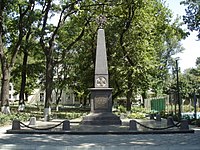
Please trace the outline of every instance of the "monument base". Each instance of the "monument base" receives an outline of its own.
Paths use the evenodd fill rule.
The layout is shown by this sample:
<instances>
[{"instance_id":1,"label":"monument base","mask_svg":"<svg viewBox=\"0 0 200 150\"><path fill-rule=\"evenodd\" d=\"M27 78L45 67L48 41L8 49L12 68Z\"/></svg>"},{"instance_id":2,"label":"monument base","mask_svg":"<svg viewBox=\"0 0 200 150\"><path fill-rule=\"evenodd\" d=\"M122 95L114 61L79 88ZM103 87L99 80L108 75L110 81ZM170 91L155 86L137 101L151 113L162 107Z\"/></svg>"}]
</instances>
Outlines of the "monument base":
<instances>
[{"instance_id":1,"label":"monument base","mask_svg":"<svg viewBox=\"0 0 200 150\"><path fill-rule=\"evenodd\" d=\"M112 112L104 112L100 113L91 113L88 115L82 118L84 119L82 120L81 124L86 125L121 125L122 123L120 119L120 117L116 116L117 115L110 113Z\"/></svg>"}]
</instances>

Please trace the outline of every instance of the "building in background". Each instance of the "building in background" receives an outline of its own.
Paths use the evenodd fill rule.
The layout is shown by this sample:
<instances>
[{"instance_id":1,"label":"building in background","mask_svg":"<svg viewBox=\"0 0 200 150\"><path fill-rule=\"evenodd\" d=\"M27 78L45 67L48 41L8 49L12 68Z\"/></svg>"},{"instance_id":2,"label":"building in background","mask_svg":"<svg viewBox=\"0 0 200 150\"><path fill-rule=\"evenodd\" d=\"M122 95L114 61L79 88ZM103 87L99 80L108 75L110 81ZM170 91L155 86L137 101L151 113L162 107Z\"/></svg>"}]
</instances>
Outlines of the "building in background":
<instances>
[{"instance_id":1,"label":"building in background","mask_svg":"<svg viewBox=\"0 0 200 150\"><path fill-rule=\"evenodd\" d=\"M46 97L45 91L40 89L35 89L31 95L29 96L28 97L28 102L26 103L31 104L44 104L45 100L45 95ZM75 101L75 94L73 90L69 89L66 89L68 90L62 92L61 97L59 104L66 105L73 105L77 103L80 103ZM19 94L16 95L13 84L11 83L10 82L9 91L9 101L12 103L17 102L19 99ZM56 99L58 98L59 93L54 90L53 89L52 96L53 103L56 103Z\"/></svg>"}]
</instances>

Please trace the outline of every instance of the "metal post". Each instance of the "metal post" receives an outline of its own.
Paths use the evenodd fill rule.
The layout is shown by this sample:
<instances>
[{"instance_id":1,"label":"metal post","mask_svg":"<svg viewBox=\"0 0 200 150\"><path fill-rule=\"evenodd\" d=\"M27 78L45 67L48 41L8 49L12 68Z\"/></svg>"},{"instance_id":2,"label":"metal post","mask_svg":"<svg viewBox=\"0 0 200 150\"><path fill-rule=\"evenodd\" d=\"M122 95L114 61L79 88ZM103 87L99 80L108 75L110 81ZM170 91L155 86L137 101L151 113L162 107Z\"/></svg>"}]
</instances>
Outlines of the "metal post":
<instances>
[{"instance_id":1,"label":"metal post","mask_svg":"<svg viewBox=\"0 0 200 150\"><path fill-rule=\"evenodd\" d=\"M178 109L178 114L179 122L181 119L181 107L180 96L179 92L180 94L179 87L179 82L178 69L178 61L176 58L176 67L177 81L177 95L178 105L179 111Z\"/></svg>"},{"instance_id":2,"label":"metal post","mask_svg":"<svg viewBox=\"0 0 200 150\"><path fill-rule=\"evenodd\" d=\"M196 121L197 117L197 108L196 103L197 105L197 99L195 89L194 92L194 118Z\"/></svg>"}]
</instances>

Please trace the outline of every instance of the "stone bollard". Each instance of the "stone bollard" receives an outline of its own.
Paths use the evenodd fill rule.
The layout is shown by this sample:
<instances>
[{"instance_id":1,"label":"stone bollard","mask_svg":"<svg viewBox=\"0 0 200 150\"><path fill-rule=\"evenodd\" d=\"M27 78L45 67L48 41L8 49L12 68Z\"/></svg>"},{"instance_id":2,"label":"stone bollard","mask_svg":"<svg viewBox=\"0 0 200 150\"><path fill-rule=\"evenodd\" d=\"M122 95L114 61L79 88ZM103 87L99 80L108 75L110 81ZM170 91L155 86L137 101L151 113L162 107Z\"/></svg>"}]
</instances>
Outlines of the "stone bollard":
<instances>
[{"instance_id":1,"label":"stone bollard","mask_svg":"<svg viewBox=\"0 0 200 150\"><path fill-rule=\"evenodd\" d=\"M156 114L156 121L161 121L161 115L160 114Z\"/></svg>"},{"instance_id":2,"label":"stone bollard","mask_svg":"<svg viewBox=\"0 0 200 150\"><path fill-rule=\"evenodd\" d=\"M67 120L63 121L62 131L63 130L70 130L70 121L68 120Z\"/></svg>"},{"instance_id":3,"label":"stone bollard","mask_svg":"<svg viewBox=\"0 0 200 150\"><path fill-rule=\"evenodd\" d=\"M167 119L167 126L171 126L175 125L174 122L172 115L171 117L170 115Z\"/></svg>"},{"instance_id":4,"label":"stone bollard","mask_svg":"<svg viewBox=\"0 0 200 150\"><path fill-rule=\"evenodd\" d=\"M44 118L45 123L46 122L50 121L50 116L49 115L45 115Z\"/></svg>"},{"instance_id":5,"label":"stone bollard","mask_svg":"<svg viewBox=\"0 0 200 150\"><path fill-rule=\"evenodd\" d=\"M129 130L137 130L137 122L134 120L130 120L129 125Z\"/></svg>"},{"instance_id":6,"label":"stone bollard","mask_svg":"<svg viewBox=\"0 0 200 150\"><path fill-rule=\"evenodd\" d=\"M12 125L12 130L20 130L20 121L18 120L13 120Z\"/></svg>"},{"instance_id":7,"label":"stone bollard","mask_svg":"<svg viewBox=\"0 0 200 150\"><path fill-rule=\"evenodd\" d=\"M150 120L154 120L154 114L150 114Z\"/></svg>"},{"instance_id":8,"label":"stone bollard","mask_svg":"<svg viewBox=\"0 0 200 150\"><path fill-rule=\"evenodd\" d=\"M182 120L181 120L180 124L181 122L180 126L180 130L189 130L189 127L188 120L184 119Z\"/></svg>"},{"instance_id":9,"label":"stone bollard","mask_svg":"<svg viewBox=\"0 0 200 150\"><path fill-rule=\"evenodd\" d=\"M30 120L29 125L36 125L36 117L31 117Z\"/></svg>"}]
</instances>

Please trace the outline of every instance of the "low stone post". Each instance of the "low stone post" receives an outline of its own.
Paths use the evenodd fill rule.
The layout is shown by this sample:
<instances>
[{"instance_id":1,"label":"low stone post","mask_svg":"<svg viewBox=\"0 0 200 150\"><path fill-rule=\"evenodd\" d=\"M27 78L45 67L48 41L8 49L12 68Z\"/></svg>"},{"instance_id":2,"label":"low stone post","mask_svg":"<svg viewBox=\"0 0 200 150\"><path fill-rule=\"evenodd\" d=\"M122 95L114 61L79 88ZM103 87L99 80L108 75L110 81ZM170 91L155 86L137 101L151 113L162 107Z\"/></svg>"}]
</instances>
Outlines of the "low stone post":
<instances>
[{"instance_id":1,"label":"low stone post","mask_svg":"<svg viewBox=\"0 0 200 150\"><path fill-rule=\"evenodd\" d=\"M70 121L68 120L67 120L63 121L62 131L63 130L70 130Z\"/></svg>"},{"instance_id":2,"label":"low stone post","mask_svg":"<svg viewBox=\"0 0 200 150\"><path fill-rule=\"evenodd\" d=\"M137 130L137 122L134 120L130 120L129 125L129 130Z\"/></svg>"},{"instance_id":3,"label":"low stone post","mask_svg":"<svg viewBox=\"0 0 200 150\"><path fill-rule=\"evenodd\" d=\"M167 126L171 126L175 125L174 122L172 115L171 117L170 115L167 119Z\"/></svg>"},{"instance_id":4,"label":"low stone post","mask_svg":"<svg viewBox=\"0 0 200 150\"><path fill-rule=\"evenodd\" d=\"M30 120L29 125L36 125L36 117L31 117Z\"/></svg>"},{"instance_id":5,"label":"low stone post","mask_svg":"<svg viewBox=\"0 0 200 150\"><path fill-rule=\"evenodd\" d=\"M160 114L156 114L156 121L161 121L161 115Z\"/></svg>"},{"instance_id":6,"label":"low stone post","mask_svg":"<svg viewBox=\"0 0 200 150\"><path fill-rule=\"evenodd\" d=\"M150 120L154 120L154 114L150 114Z\"/></svg>"},{"instance_id":7,"label":"low stone post","mask_svg":"<svg viewBox=\"0 0 200 150\"><path fill-rule=\"evenodd\" d=\"M20 130L20 121L18 120L13 120L12 125L12 130Z\"/></svg>"},{"instance_id":8,"label":"low stone post","mask_svg":"<svg viewBox=\"0 0 200 150\"><path fill-rule=\"evenodd\" d=\"M180 126L180 130L189 130L189 127L188 120L184 119L182 120L181 120L180 124L181 122Z\"/></svg>"}]
</instances>

